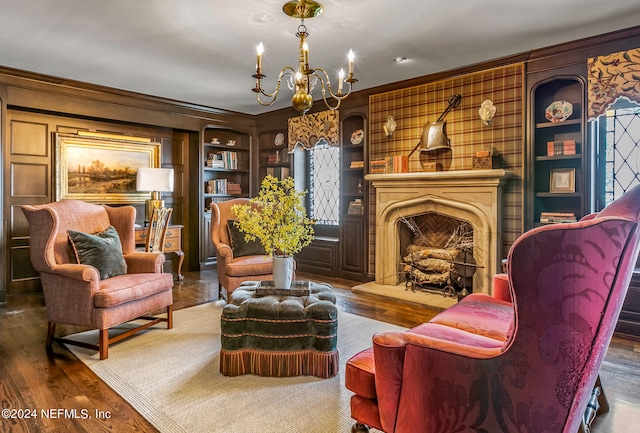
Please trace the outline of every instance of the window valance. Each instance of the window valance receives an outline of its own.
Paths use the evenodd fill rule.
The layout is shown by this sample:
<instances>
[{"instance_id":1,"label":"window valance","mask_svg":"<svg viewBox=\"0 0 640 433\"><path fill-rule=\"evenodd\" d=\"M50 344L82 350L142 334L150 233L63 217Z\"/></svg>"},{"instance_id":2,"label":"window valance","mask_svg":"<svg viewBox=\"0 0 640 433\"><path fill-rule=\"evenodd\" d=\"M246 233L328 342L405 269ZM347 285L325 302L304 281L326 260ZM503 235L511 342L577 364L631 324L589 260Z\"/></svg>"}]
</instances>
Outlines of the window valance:
<instances>
[{"instance_id":1,"label":"window valance","mask_svg":"<svg viewBox=\"0 0 640 433\"><path fill-rule=\"evenodd\" d=\"M588 119L593 120L604 114L607 108L620 97L624 97L635 103L640 103L640 48L605 55L588 59Z\"/></svg>"},{"instance_id":2,"label":"window valance","mask_svg":"<svg viewBox=\"0 0 640 433\"><path fill-rule=\"evenodd\" d=\"M319 141L323 139L331 146L339 146L339 112L336 110L327 110L321 112L295 117L288 119L288 146L289 152L293 152L296 146L300 145L304 148L308 150L312 149Z\"/></svg>"}]
</instances>

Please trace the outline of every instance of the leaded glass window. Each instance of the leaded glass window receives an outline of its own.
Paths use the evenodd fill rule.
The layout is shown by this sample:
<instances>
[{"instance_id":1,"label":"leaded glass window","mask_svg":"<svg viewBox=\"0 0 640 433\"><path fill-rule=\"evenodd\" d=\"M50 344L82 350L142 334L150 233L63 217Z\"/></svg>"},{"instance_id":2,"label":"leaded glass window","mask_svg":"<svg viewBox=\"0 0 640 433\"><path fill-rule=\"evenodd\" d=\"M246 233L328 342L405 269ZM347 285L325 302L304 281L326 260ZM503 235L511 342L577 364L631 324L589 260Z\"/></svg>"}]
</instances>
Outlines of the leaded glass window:
<instances>
[{"instance_id":1,"label":"leaded glass window","mask_svg":"<svg viewBox=\"0 0 640 433\"><path fill-rule=\"evenodd\" d=\"M640 183L640 107L634 106L623 108L611 109L606 112L605 174L604 180L605 206L610 203L632 187Z\"/></svg>"},{"instance_id":2,"label":"leaded glass window","mask_svg":"<svg viewBox=\"0 0 640 433\"><path fill-rule=\"evenodd\" d=\"M340 148L337 146L329 146L326 141L322 140L310 152L309 158L310 184L309 192L310 202L310 216L317 224L324 225L339 225L339 219L340 163Z\"/></svg>"}]
</instances>

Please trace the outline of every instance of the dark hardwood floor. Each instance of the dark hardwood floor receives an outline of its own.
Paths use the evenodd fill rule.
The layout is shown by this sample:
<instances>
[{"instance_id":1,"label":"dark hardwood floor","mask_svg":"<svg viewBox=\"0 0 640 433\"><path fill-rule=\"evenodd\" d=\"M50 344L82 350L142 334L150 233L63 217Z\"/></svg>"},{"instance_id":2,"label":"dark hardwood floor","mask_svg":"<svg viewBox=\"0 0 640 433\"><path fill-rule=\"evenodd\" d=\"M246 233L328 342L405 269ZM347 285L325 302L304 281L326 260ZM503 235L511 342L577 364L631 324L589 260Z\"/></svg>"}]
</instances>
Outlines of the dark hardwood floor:
<instances>
[{"instance_id":1,"label":"dark hardwood floor","mask_svg":"<svg viewBox=\"0 0 640 433\"><path fill-rule=\"evenodd\" d=\"M0 398L2 409L14 410L14 415L21 414L21 418L0 417L1 432L28 432L157 432L154 428L125 401L98 378L66 349L56 343L50 353L45 350L46 316L42 293L11 295L5 304L0 304ZM611 408L609 412L597 418L591 431L595 433L635 432L640 414L640 339L615 335L601 371L601 377ZM298 278L328 281L336 290L339 307L344 311L407 327L411 327L430 319L436 312L401 303L354 294L348 289L357 283L351 281L298 274ZM204 272L186 272L184 281L176 283L174 289L174 305L177 310L217 299L217 281L215 271ZM79 332L80 328L59 326L58 332L67 333ZM41 416L43 410L47 411L49 418ZM29 418L35 409L38 416Z\"/></svg>"}]
</instances>

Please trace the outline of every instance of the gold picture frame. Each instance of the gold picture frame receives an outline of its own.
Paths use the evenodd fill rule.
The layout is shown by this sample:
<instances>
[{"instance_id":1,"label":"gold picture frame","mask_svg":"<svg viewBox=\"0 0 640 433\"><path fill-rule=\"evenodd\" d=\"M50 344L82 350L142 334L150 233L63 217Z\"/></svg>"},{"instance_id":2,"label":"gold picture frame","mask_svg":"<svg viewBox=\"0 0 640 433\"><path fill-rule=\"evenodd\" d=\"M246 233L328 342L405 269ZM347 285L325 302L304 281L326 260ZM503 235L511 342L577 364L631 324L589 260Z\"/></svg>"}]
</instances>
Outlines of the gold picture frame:
<instances>
[{"instance_id":1,"label":"gold picture frame","mask_svg":"<svg viewBox=\"0 0 640 433\"><path fill-rule=\"evenodd\" d=\"M552 169L550 172L550 193L571 193L575 192L575 168L569 169Z\"/></svg>"},{"instance_id":2,"label":"gold picture frame","mask_svg":"<svg viewBox=\"0 0 640 433\"><path fill-rule=\"evenodd\" d=\"M140 192L136 190L137 167L160 168L160 143L149 141L145 143L134 137L128 139L125 135L121 138L112 135L108 136L54 133L56 159L55 192L55 200L73 199L96 203L113 204L125 204L141 203L150 198L150 192Z\"/></svg>"}]
</instances>

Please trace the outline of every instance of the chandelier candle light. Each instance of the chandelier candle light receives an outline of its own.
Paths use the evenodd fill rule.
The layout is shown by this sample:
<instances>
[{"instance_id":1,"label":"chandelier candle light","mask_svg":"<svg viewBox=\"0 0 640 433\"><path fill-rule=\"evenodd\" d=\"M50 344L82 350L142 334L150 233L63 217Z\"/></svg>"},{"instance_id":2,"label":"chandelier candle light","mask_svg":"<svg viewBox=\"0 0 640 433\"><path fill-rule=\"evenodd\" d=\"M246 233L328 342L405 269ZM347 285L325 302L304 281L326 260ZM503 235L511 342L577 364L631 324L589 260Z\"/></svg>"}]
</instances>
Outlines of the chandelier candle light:
<instances>
[{"instance_id":1,"label":"chandelier candle light","mask_svg":"<svg viewBox=\"0 0 640 433\"><path fill-rule=\"evenodd\" d=\"M351 49L348 54L348 74L346 80L342 68L338 75L338 85L337 92L333 93L330 82L329 76L325 70L321 68L312 69L309 64L309 49L306 39L309 35L304 22L305 18L310 18L320 15L323 10L322 5L312 0L287 1L283 6L283 12L290 17L302 19L296 35L300 40L299 47L299 64L297 70L290 66L285 66L280 72L275 91L271 93L266 92L261 85L261 80L267 76L262 73L262 60L264 49L262 42L257 46L256 72L253 76L256 80L256 86L252 89L256 94L257 101L264 106L269 106L276 101L283 78L289 76L289 88L295 92L292 98L292 106L299 112L304 115L313 105L312 93L317 82L320 82L323 100L329 109L334 110L338 108L342 100L350 94L352 89L352 84L359 81L353 77L353 67L355 56ZM344 81L348 82L348 91L343 94ZM332 107L327 94L336 101ZM260 94L270 99L264 101L260 99Z\"/></svg>"}]
</instances>

